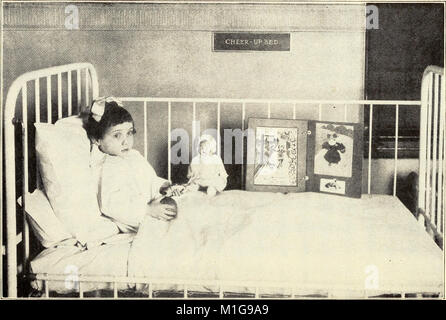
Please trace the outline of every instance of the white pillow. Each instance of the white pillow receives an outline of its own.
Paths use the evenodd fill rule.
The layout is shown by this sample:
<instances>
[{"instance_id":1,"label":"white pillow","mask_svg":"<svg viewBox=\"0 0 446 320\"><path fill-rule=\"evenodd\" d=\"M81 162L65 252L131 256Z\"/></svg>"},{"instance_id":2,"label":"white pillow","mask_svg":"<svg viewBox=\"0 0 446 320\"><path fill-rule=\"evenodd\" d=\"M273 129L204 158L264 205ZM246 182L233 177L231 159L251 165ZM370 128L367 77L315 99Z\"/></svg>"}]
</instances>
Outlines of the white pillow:
<instances>
[{"instance_id":1,"label":"white pillow","mask_svg":"<svg viewBox=\"0 0 446 320\"><path fill-rule=\"evenodd\" d=\"M65 117L67 118L62 118L56 121L55 125L58 126L63 126L72 130L74 130L81 135L82 135L86 136L86 132L83 127L83 123L82 120L79 116L75 115L76 116Z\"/></svg>"},{"instance_id":2,"label":"white pillow","mask_svg":"<svg viewBox=\"0 0 446 320\"><path fill-rule=\"evenodd\" d=\"M97 200L97 187L91 179L90 168L90 142L84 129L72 125L35 123L36 131L36 151L39 163L40 173L47 196L55 215L75 238L83 244L90 242L96 242L119 232L115 224L111 221L102 217Z\"/></svg>"},{"instance_id":3,"label":"white pillow","mask_svg":"<svg viewBox=\"0 0 446 320\"><path fill-rule=\"evenodd\" d=\"M27 193L25 199L26 212L29 218L30 224L36 236L43 246L47 248L51 247L64 240L72 238L72 236L65 228L55 215L51 206L46 196L42 190L37 189L32 193ZM17 202L22 205L21 197Z\"/></svg>"}]
</instances>

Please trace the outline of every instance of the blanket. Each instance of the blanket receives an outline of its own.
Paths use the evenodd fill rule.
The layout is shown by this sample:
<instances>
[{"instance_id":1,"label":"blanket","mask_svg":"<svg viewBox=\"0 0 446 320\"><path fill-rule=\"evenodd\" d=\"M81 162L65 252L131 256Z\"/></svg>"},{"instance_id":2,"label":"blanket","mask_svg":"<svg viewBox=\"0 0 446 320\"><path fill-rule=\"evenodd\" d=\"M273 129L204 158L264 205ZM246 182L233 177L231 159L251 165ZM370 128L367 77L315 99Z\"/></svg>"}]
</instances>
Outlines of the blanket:
<instances>
[{"instance_id":1,"label":"blanket","mask_svg":"<svg viewBox=\"0 0 446 320\"><path fill-rule=\"evenodd\" d=\"M298 288L363 292L369 290L417 292L441 289L442 280L442 252L418 225L410 213L396 198L387 196L364 196L361 200L315 193L296 193L292 194L228 191L211 198L200 192L188 194L178 199L178 217L170 222L165 222L146 217L133 241L129 254L128 275L172 282L179 280L222 281L241 282L238 291L243 291L247 282L271 283ZM217 292L215 287L200 288Z\"/></svg>"}]
</instances>

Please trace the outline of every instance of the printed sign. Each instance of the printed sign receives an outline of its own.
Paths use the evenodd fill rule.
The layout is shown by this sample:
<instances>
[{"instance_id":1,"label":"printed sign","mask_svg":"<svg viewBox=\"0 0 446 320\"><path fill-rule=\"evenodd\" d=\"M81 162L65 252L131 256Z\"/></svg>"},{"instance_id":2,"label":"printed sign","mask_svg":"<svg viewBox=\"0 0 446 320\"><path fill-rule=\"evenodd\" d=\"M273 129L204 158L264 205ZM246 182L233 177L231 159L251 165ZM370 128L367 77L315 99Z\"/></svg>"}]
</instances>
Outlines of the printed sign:
<instances>
[{"instance_id":1,"label":"printed sign","mask_svg":"<svg viewBox=\"0 0 446 320\"><path fill-rule=\"evenodd\" d=\"M290 33L218 33L217 31L214 35L214 51L290 51Z\"/></svg>"}]
</instances>

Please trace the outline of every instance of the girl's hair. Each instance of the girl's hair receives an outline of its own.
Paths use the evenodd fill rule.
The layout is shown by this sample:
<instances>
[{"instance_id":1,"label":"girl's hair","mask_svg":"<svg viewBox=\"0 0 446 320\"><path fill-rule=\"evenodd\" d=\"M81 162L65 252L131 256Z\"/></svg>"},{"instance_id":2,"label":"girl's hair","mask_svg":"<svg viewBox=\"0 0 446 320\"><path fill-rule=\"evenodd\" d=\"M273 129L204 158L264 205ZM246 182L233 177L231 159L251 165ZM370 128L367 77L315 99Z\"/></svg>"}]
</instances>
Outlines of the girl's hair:
<instances>
[{"instance_id":1,"label":"girl's hair","mask_svg":"<svg viewBox=\"0 0 446 320\"><path fill-rule=\"evenodd\" d=\"M124 108L120 107L116 102L112 101L113 102L105 102L104 112L99 122L94 119L92 113L88 111L81 114L81 116L83 119L83 126L86 131L89 138L98 139L102 139L106 133L107 129L113 126L127 122L132 122L133 124L133 119L129 112Z\"/></svg>"}]
</instances>

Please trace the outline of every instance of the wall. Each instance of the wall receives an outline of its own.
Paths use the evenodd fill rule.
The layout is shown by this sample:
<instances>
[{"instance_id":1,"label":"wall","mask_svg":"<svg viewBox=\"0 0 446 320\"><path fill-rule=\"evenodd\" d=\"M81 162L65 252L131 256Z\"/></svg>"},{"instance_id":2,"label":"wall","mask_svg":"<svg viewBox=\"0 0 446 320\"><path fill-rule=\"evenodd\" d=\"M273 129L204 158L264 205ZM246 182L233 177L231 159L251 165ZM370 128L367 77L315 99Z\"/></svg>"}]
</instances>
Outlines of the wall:
<instances>
[{"instance_id":1,"label":"wall","mask_svg":"<svg viewBox=\"0 0 446 320\"><path fill-rule=\"evenodd\" d=\"M199 4L191 5L115 4L111 5L93 4L78 4L80 19L79 30L66 30L64 26L64 5L51 3L29 4L6 3L5 7L4 56L4 87L5 93L12 80L24 72L50 66L82 61L92 62L98 70L101 95L128 96L262 98L293 99L362 99L364 90L364 40L365 11L363 5L277 5ZM212 52L212 31L258 31L287 32L291 33L291 51L285 52ZM149 110L149 159L159 174L166 177L166 107L152 106ZM179 106L173 111L173 127L191 129L191 106ZM226 117L223 127L241 127L241 106L225 105L222 109L222 117ZM208 127L216 127L215 105L200 105L196 116ZM127 104L138 124L138 131L143 133L141 104ZM317 118L316 106L306 106L298 110L297 117ZM247 112L247 116L265 116L265 107L252 105ZM238 166L228 166L228 170L235 174L230 186L239 187ZM276 105L271 116L290 117L290 112ZM358 121L363 118L359 107L349 113L349 121ZM329 108L325 119L337 119L337 109ZM137 148L143 150L140 138ZM184 176L184 168L177 173Z\"/></svg>"}]
</instances>

